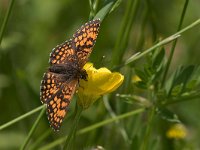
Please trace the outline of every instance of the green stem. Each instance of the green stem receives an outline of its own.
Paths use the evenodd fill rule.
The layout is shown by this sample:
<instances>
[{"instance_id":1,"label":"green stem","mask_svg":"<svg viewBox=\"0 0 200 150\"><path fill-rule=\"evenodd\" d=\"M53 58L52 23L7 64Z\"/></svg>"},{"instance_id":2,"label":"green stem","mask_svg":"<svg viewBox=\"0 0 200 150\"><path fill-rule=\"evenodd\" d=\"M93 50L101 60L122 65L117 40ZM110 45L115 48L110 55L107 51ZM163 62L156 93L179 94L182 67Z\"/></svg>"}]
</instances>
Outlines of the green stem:
<instances>
[{"instance_id":1,"label":"green stem","mask_svg":"<svg viewBox=\"0 0 200 150\"><path fill-rule=\"evenodd\" d=\"M149 14L148 8L145 7L143 13L144 14L140 17L142 17L142 21L139 33L140 33L138 41L136 46L136 50L139 50L143 48L145 39L145 26L148 19L148 12Z\"/></svg>"},{"instance_id":2,"label":"green stem","mask_svg":"<svg viewBox=\"0 0 200 150\"><path fill-rule=\"evenodd\" d=\"M141 58L151 52L155 49L170 42L175 39L181 36L179 35L175 34L161 41L150 48L141 53L139 52L133 55L126 61L125 61L124 65L127 65Z\"/></svg>"},{"instance_id":3,"label":"green stem","mask_svg":"<svg viewBox=\"0 0 200 150\"><path fill-rule=\"evenodd\" d=\"M90 12L89 16L89 20L93 18L94 15L93 6L92 0L89 0Z\"/></svg>"},{"instance_id":4,"label":"green stem","mask_svg":"<svg viewBox=\"0 0 200 150\"><path fill-rule=\"evenodd\" d=\"M175 49L177 41L177 40L176 38L173 42L172 47L171 49L169 58L167 62L163 77L161 85L162 88L165 82L168 71L172 60L172 58L174 54ZM187 8L189 0L186 0L184 6L181 16L177 31L179 31L181 29L185 15Z\"/></svg>"},{"instance_id":5,"label":"green stem","mask_svg":"<svg viewBox=\"0 0 200 150\"><path fill-rule=\"evenodd\" d=\"M121 115L117 116L114 118L108 119L95 124L80 130L78 133L78 134L82 134L90 131L105 125L116 121L122 119L129 117L133 115L134 115L144 112L145 109L143 108L138 109L133 111L131 111L127 113L125 113Z\"/></svg>"},{"instance_id":6,"label":"green stem","mask_svg":"<svg viewBox=\"0 0 200 150\"><path fill-rule=\"evenodd\" d=\"M153 16L155 16L154 7L152 3L154 2L150 0L147 0L146 3L147 3L148 11L147 13L151 27L152 33L152 40L154 43L157 39L157 33L156 22L156 18Z\"/></svg>"},{"instance_id":7,"label":"green stem","mask_svg":"<svg viewBox=\"0 0 200 150\"><path fill-rule=\"evenodd\" d=\"M109 12L109 15L111 13L116 9L118 8L116 7L120 7L119 6L123 0L116 0L113 5Z\"/></svg>"},{"instance_id":8,"label":"green stem","mask_svg":"<svg viewBox=\"0 0 200 150\"><path fill-rule=\"evenodd\" d=\"M36 148L40 145L39 144L43 142L45 138L49 137L52 132L52 131L53 130L49 129L42 134L35 140L33 144L32 143L29 149L29 150L33 150L38 149Z\"/></svg>"},{"instance_id":9,"label":"green stem","mask_svg":"<svg viewBox=\"0 0 200 150\"><path fill-rule=\"evenodd\" d=\"M22 120L23 119L24 119L29 116L37 112L43 108L45 106L43 105L40 106L25 114L10 121L0 126L0 130L1 130L10 126L11 125L12 125L17 122Z\"/></svg>"},{"instance_id":10,"label":"green stem","mask_svg":"<svg viewBox=\"0 0 200 150\"><path fill-rule=\"evenodd\" d=\"M143 108L139 108L141 109L134 110L123 114L115 117L116 118L111 118L100 122L92 125L88 127L82 129L77 132L78 135L86 133L95 129L106 125L114 122L118 120L133 116L134 115L139 114L145 111L147 109ZM51 149L56 146L63 143L65 140L65 138L61 138L57 140L56 140L53 142L40 148L39 150L47 150Z\"/></svg>"},{"instance_id":11,"label":"green stem","mask_svg":"<svg viewBox=\"0 0 200 150\"><path fill-rule=\"evenodd\" d=\"M6 15L3 21L3 23L0 30L0 46L2 41L2 40L4 32L5 32L5 28L7 25L8 20L12 9L13 7L14 1L16 0L11 0L10 5L9 3L9 7L6 13Z\"/></svg>"},{"instance_id":12,"label":"green stem","mask_svg":"<svg viewBox=\"0 0 200 150\"><path fill-rule=\"evenodd\" d=\"M104 96L103 99L105 107L109 113L111 117L112 118L116 118L117 116L115 113L112 109L108 101L108 96ZM115 122L117 126L117 129L118 127L121 134L124 139L124 141L130 141L127 133L125 129L124 129L119 121L119 120L116 121Z\"/></svg>"},{"instance_id":13,"label":"green stem","mask_svg":"<svg viewBox=\"0 0 200 150\"><path fill-rule=\"evenodd\" d=\"M76 104L76 112L73 124L70 130L69 134L66 138L66 140L65 144L63 148L65 150L69 150L74 149L72 148L73 144L76 134L78 123L80 119L82 111L83 111L82 107L81 107Z\"/></svg>"},{"instance_id":14,"label":"green stem","mask_svg":"<svg viewBox=\"0 0 200 150\"><path fill-rule=\"evenodd\" d=\"M94 14L98 13L97 12L97 9L99 4L99 0L95 0L93 7L94 5L93 9L94 7Z\"/></svg>"},{"instance_id":15,"label":"green stem","mask_svg":"<svg viewBox=\"0 0 200 150\"><path fill-rule=\"evenodd\" d=\"M130 34L130 32L136 12L138 3L138 0L134 1L133 0L129 0L127 3L127 6L125 14L123 19L122 24L117 40L113 51L112 62L112 66L116 66L120 64L122 60L125 50L125 49L127 46L128 38Z\"/></svg>"},{"instance_id":16,"label":"green stem","mask_svg":"<svg viewBox=\"0 0 200 150\"><path fill-rule=\"evenodd\" d=\"M152 123L155 112L155 108L153 106L152 109L150 111L150 116L148 120L147 127L144 139L141 146L140 150L146 150L148 146L148 142L152 127Z\"/></svg>"},{"instance_id":17,"label":"green stem","mask_svg":"<svg viewBox=\"0 0 200 150\"><path fill-rule=\"evenodd\" d=\"M44 106L40 113L32 127L25 141L21 147L20 150L24 150L25 149L27 145L30 140L30 139L34 132L41 118L44 113L46 108Z\"/></svg>"},{"instance_id":18,"label":"green stem","mask_svg":"<svg viewBox=\"0 0 200 150\"><path fill-rule=\"evenodd\" d=\"M94 17L97 12L97 11L99 0L95 0L95 2L93 2L90 0L89 0L90 10L89 19L95 18Z\"/></svg>"},{"instance_id":19,"label":"green stem","mask_svg":"<svg viewBox=\"0 0 200 150\"><path fill-rule=\"evenodd\" d=\"M181 102L193 100L198 99L200 96L200 94L194 94L196 95L191 95L183 97L181 97L178 99L168 99L167 102L166 102L161 105L166 106L173 104L175 104Z\"/></svg>"},{"instance_id":20,"label":"green stem","mask_svg":"<svg viewBox=\"0 0 200 150\"><path fill-rule=\"evenodd\" d=\"M200 24L200 19L197 19L196 21L184 28L178 32L168 37L156 44L150 48L141 53L137 53L133 55L126 61L125 62L122 66L119 67L121 67L125 65L127 65L139 59L147 54L151 52L155 49L168 43L181 36L179 35L186 31L190 29L199 24Z\"/></svg>"}]
</instances>

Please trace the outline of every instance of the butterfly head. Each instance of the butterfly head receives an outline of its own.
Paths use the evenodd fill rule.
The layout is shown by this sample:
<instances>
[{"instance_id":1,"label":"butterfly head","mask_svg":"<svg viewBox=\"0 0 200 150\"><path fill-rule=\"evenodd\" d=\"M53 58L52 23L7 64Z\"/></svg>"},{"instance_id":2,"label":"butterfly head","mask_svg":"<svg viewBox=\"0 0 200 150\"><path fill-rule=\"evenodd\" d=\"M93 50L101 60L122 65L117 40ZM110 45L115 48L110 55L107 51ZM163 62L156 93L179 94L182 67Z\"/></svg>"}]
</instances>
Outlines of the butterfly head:
<instances>
[{"instance_id":1,"label":"butterfly head","mask_svg":"<svg viewBox=\"0 0 200 150\"><path fill-rule=\"evenodd\" d=\"M81 70L79 76L80 74L80 79L84 79L83 80L87 81L88 74L87 73L85 69L83 69Z\"/></svg>"}]
</instances>

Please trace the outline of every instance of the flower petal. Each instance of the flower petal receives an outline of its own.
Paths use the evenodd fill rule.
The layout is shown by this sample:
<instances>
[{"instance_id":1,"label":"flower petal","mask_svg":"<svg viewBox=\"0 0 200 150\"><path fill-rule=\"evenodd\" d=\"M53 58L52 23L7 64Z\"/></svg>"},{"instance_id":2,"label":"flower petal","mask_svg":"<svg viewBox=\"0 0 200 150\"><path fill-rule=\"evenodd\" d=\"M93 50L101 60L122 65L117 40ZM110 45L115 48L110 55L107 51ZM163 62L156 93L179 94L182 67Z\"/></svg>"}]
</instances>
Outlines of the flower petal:
<instances>
[{"instance_id":1,"label":"flower petal","mask_svg":"<svg viewBox=\"0 0 200 150\"><path fill-rule=\"evenodd\" d=\"M122 83L124 79L124 76L117 72L112 73L111 71L106 68L95 69L92 63L87 63L84 67L88 75L88 76L87 80L89 81L80 80L80 86L78 90L78 95L81 102L78 103L84 106L84 107L88 107L101 96L105 94L107 94L116 90Z\"/></svg>"}]
</instances>

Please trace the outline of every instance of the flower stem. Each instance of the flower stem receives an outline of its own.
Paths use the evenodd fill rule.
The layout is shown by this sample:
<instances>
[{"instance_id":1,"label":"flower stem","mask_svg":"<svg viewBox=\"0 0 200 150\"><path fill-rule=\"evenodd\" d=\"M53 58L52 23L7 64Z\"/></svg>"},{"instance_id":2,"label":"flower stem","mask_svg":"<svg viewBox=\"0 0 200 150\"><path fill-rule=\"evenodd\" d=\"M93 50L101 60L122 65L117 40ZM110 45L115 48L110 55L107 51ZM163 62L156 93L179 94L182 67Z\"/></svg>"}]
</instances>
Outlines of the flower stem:
<instances>
[{"instance_id":1,"label":"flower stem","mask_svg":"<svg viewBox=\"0 0 200 150\"><path fill-rule=\"evenodd\" d=\"M4 32L5 32L5 30L9 17L12 10L13 6L15 0L11 0L10 4L9 5L8 12L7 10L6 15L3 21L3 23L0 30L0 46L2 41L2 40Z\"/></svg>"},{"instance_id":2,"label":"flower stem","mask_svg":"<svg viewBox=\"0 0 200 150\"><path fill-rule=\"evenodd\" d=\"M179 37L181 36L179 35L190 29L200 24L200 19L198 19L192 23L176 33L166 38L153 46L145 50L144 52L140 53L139 52L133 55L125 61L125 63L118 67L124 67L122 66L127 65L134 62L135 61L141 58L147 54L151 52L155 49L166 44Z\"/></svg>"},{"instance_id":3,"label":"flower stem","mask_svg":"<svg viewBox=\"0 0 200 150\"><path fill-rule=\"evenodd\" d=\"M144 112L146 110L143 108L139 108L141 109L134 110L123 114L115 117L116 118L111 118L100 122L92 125L80 130L78 133L81 134L83 134L90 131L95 129L106 125L107 124L112 123L118 120L126 118L131 116L134 115Z\"/></svg>"},{"instance_id":4,"label":"flower stem","mask_svg":"<svg viewBox=\"0 0 200 150\"><path fill-rule=\"evenodd\" d=\"M116 120L115 122L117 126L118 127L121 134L125 141L131 142L130 141L128 135L126 131L122 126L122 125L119 120ZM104 104L111 117L112 118L116 118L117 116L113 110L112 109L108 101L108 97L106 96L103 97Z\"/></svg>"},{"instance_id":5,"label":"flower stem","mask_svg":"<svg viewBox=\"0 0 200 150\"><path fill-rule=\"evenodd\" d=\"M35 142L31 144L29 148L29 150L33 150L37 149L37 148L44 140L45 139L50 136L50 135L52 132L52 130L51 129L47 129L44 133L40 134L40 136L34 141Z\"/></svg>"},{"instance_id":6,"label":"flower stem","mask_svg":"<svg viewBox=\"0 0 200 150\"><path fill-rule=\"evenodd\" d=\"M40 113L32 127L25 141L21 147L20 150L24 150L30 139L38 124L41 118L45 111L45 107L44 106Z\"/></svg>"},{"instance_id":7,"label":"flower stem","mask_svg":"<svg viewBox=\"0 0 200 150\"><path fill-rule=\"evenodd\" d=\"M78 104L76 104L75 116L74 121L68 136L66 137L66 141L64 146L63 149L64 150L70 150L74 148L72 148L73 144L73 143L75 139L77 129L78 123L80 119L81 114L83 110L82 107L78 106Z\"/></svg>"},{"instance_id":8,"label":"flower stem","mask_svg":"<svg viewBox=\"0 0 200 150\"><path fill-rule=\"evenodd\" d=\"M198 93L192 94L192 92L190 96L189 94L186 96L182 96L176 99L168 99L167 102L161 104L164 106L167 106L173 104L175 104L181 102L189 101L193 100L197 100L200 96L200 94Z\"/></svg>"},{"instance_id":9,"label":"flower stem","mask_svg":"<svg viewBox=\"0 0 200 150\"><path fill-rule=\"evenodd\" d=\"M112 66L117 66L121 63L125 50L127 46L128 39L130 34L130 32L138 7L137 7L139 2L138 0L134 1L132 0L128 0L127 3L125 15L124 15L120 31L116 41L115 46L113 51L112 62Z\"/></svg>"},{"instance_id":10,"label":"flower stem","mask_svg":"<svg viewBox=\"0 0 200 150\"><path fill-rule=\"evenodd\" d=\"M10 126L11 125L12 125L17 122L22 120L23 119L24 119L29 116L35 113L40 110L45 106L43 105L40 106L27 113L12 120L0 126L0 130L1 130Z\"/></svg>"},{"instance_id":11,"label":"flower stem","mask_svg":"<svg viewBox=\"0 0 200 150\"><path fill-rule=\"evenodd\" d=\"M146 150L148 146L149 135L150 135L152 127L152 121L155 113L155 109L153 106L152 109L151 109L149 114L150 116L148 120L147 127L144 139L141 145L141 146L140 150Z\"/></svg>"},{"instance_id":12,"label":"flower stem","mask_svg":"<svg viewBox=\"0 0 200 150\"><path fill-rule=\"evenodd\" d=\"M141 109L134 110L120 115L115 117L116 118L111 118L97 123L82 129L77 132L78 135L84 134L91 131L106 125L114 122L118 120L124 119L132 116L135 115L142 113L147 109L143 108L139 108ZM44 146L37 150L46 150L51 149L56 146L62 144L64 142L65 138L61 137L63 138L60 138L56 140L51 143L48 144Z\"/></svg>"},{"instance_id":13,"label":"flower stem","mask_svg":"<svg viewBox=\"0 0 200 150\"><path fill-rule=\"evenodd\" d=\"M92 0L89 0L90 10L90 12L89 19L95 18L94 17L97 11L99 0L95 0L93 3Z\"/></svg>"},{"instance_id":14,"label":"flower stem","mask_svg":"<svg viewBox=\"0 0 200 150\"><path fill-rule=\"evenodd\" d=\"M169 59L168 59L166 67L164 73L161 85L162 88L166 79L167 74L169 69L169 67L171 63L172 59L175 49L177 41L177 40L176 38L173 42L172 47L170 53ZM181 29L182 25L184 19L188 4L189 0L186 0L184 6L180 20L177 31L179 31Z\"/></svg>"}]
</instances>

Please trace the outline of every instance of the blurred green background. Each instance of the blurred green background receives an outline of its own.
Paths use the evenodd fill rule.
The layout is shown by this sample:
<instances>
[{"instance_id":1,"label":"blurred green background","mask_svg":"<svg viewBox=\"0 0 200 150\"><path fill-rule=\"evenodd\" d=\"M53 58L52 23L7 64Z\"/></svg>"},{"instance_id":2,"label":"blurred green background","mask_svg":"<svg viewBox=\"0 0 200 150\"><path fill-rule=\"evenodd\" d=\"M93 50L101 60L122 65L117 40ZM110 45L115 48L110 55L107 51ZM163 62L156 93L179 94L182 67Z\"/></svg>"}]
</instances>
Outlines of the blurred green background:
<instances>
[{"instance_id":1,"label":"blurred green background","mask_svg":"<svg viewBox=\"0 0 200 150\"><path fill-rule=\"evenodd\" d=\"M86 0L61 0L57 1L53 0L17 0L14 4L4 35L0 49L0 125L5 123L41 105L39 97L40 87L40 82L44 73L49 66L48 61L50 52L55 46L72 37L73 33L83 24L88 21L90 10L89 2ZM167 37L175 33L177 29L183 7L185 1L181 0L160 0L148 0L146 1L139 1L134 21L131 27L130 35L127 44L123 58L125 60L135 53L151 47L157 41L161 38ZM119 6L102 21L99 35L94 49L90 57L90 61L94 63L96 67L104 67L112 68L111 63L115 45L126 9L127 1L123 0ZM78 142L77 147L82 147L79 149L88 149L96 145L101 145L107 149L128 149L131 147L124 141L118 127L116 127L114 123L77 137ZM200 27L199 25L184 33L178 41L169 74L173 73L175 68L181 64L200 64L199 55L200 57ZM181 103L174 105L170 108L176 112L187 127L189 131L188 139L189 143L187 149L196 149L200 146L199 142L200 132L200 110L199 112L200 102L198 98L197 100ZM32 125L38 114L37 113L5 129L0 131L0 149L18 149L26 137ZM70 117L74 109L74 100L70 107L70 111L63 124L60 132L55 133L50 129L46 115L44 115L31 140L32 144L45 133L49 135L39 145L39 147L51 142L67 134L73 119ZM102 101L98 101L96 104L84 112L81 119L79 127L82 128L110 117L104 106ZM200 0L191 0L189 4L184 20L183 27L188 25L200 17L200 13L199 8L200 4ZM122 126L126 129L128 134L132 132L131 126L138 122L142 122L143 117L137 115L122 121ZM10 0L0 0L0 24L1 26L9 5ZM163 139L158 136L165 136L163 132L158 131L156 123L153 132L155 142ZM128 105L121 100L118 106L122 106L120 113L124 113L130 109ZM128 67L122 70L126 81L132 75L125 71ZM108 1L100 0L98 9L102 8ZM139 127L134 129L136 135L140 135L143 131ZM142 67L145 60L142 59L134 65ZM171 43L165 46L167 55L169 52ZM109 99L113 104L116 98L114 96ZM138 142L142 137L138 138L133 141ZM165 122L159 121L160 126ZM123 87L128 86L124 82ZM137 118L141 118L136 123ZM127 93L131 90L124 91ZM59 149L58 145L55 149Z\"/></svg>"}]
</instances>

